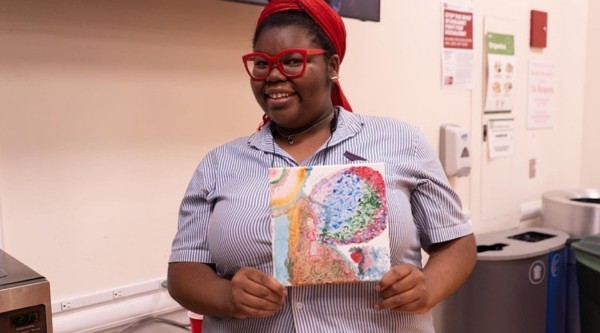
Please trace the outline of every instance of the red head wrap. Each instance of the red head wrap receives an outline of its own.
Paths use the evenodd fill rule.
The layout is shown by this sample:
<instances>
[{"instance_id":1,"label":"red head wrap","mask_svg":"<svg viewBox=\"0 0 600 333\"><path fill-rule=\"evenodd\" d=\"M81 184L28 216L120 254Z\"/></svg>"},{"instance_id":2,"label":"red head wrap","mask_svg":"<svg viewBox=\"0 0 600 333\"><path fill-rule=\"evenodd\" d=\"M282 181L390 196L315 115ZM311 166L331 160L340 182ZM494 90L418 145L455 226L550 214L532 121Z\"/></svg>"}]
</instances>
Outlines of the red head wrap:
<instances>
[{"instance_id":1,"label":"red head wrap","mask_svg":"<svg viewBox=\"0 0 600 333\"><path fill-rule=\"evenodd\" d=\"M340 16L323 0L272 0L265 6L258 19L257 25L260 25L267 17L278 12L292 10L305 12L320 26L332 43L340 59L340 64L343 60L346 49L346 32L344 24ZM339 105L350 111L352 110L342 90L338 80L334 80L334 86L332 90L332 101L334 105Z\"/></svg>"}]
</instances>

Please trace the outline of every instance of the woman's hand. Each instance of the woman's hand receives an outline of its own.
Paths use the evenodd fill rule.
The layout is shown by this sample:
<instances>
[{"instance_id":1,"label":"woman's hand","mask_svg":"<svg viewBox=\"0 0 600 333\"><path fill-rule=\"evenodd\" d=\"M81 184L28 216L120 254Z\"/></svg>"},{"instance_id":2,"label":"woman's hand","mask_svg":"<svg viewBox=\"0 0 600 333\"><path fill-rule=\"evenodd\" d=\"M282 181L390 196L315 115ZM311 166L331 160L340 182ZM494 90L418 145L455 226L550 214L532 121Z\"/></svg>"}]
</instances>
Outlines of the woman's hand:
<instances>
[{"instance_id":1,"label":"woman's hand","mask_svg":"<svg viewBox=\"0 0 600 333\"><path fill-rule=\"evenodd\" d=\"M230 283L229 293L229 297L232 309L232 315L237 318L260 317L265 317L273 315L283 304L288 292L285 287L272 277L256 269L247 267L239 270L233 277Z\"/></svg>"},{"instance_id":2,"label":"woman's hand","mask_svg":"<svg viewBox=\"0 0 600 333\"><path fill-rule=\"evenodd\" d=\"M429 251L429 257L423 271L412 265L404 264L394 266L384 276L376 286L376 290L381 294L382 301L374 307L381 309L388 309L396 311L407 311L421 314L428 311L459 288L469 276L475 265L477 256L475 238L473 234L445 242L432 245Z\"/></svg>"},{"instance_id":3,"label":"woman's hand","mask_svg":"<svg viewBox=\"0 0 600 333\"><path fill-rule=\"evenodd\" d=\"M388 309L396 311L424 313L430 310L433 306L430 295L430 289L426 281L424 273L415 266L407 264L393 266L383 277L376 286L376 290L381 294L382 301L374 306L378 309Z\"/></svg>"},{"instance_id":4,"label":"woman's hand","mask_svg":"<svg viewBox=\"0 0 600 333\"><path fill-rule=\"evenodd\" d=\"M235 274L231 280L218 276L209 264L182 262L180 263L170 263L168 273L168 285L170 295L186 309L207 316L223 317L230 316L240 318L272 316L281 306L287 294L286 288L270 276L254 268L242 268Z\"/></svg>"}]
</instances>

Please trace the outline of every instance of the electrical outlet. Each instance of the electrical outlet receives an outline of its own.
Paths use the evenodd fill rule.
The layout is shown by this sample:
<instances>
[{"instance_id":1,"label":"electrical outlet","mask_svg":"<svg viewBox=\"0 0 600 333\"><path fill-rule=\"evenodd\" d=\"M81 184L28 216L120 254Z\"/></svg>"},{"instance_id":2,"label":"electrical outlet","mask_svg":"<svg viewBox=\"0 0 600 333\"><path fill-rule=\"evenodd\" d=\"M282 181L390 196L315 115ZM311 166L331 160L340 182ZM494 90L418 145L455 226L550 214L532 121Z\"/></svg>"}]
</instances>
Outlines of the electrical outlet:
<instances>
[{"instance_id":1,"label":"electrical outlet","mask_svg":"<svg viewBox=\"0 0 600 333\"><path fill-rule=\"evenodd\" d=\"M535 178L536 176L536 159L530 159L529 162L529 178Z\"/></svg>"},{"instance_id":2,"label":"electrical outlet","mask_svg":"<svg viewBox=\"0 0 600 333\"><path fill-rule=\"evenodd\" d=\"M64 310L68 310L72 308L72 303L69 301L63 301L61 304L61 309Z\"/></svg>"},{"instance_id":3,"label":"electrical outlet","mask_svg":"<svg viewBox=\"0 0 600 333\"><path fill-rule=\"evenodd\" d=\"M114 299L123 297L124 295L124 293L122 289L116 289L118 290L113 290L113 297Z\"/></svg>"}]
</instances>

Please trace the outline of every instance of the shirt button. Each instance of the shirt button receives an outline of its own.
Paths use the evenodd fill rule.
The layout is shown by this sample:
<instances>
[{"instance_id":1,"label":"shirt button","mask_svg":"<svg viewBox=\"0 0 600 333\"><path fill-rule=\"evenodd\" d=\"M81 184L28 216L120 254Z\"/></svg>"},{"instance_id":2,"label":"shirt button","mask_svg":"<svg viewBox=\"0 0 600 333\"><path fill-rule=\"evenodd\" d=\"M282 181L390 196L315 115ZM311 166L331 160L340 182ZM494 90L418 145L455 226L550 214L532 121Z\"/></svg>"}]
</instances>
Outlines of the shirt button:
<instances>
[{"instance_id":1,"label":"shirt button","mask_svg":"<svg viewBox=\"0 0 600 333\"><path fill-rule=\"evenodd\" d=\"M302 302L297 302L296 304L296 308L299 310L301 310L303 307L304 306Z\"/></svg>"}]
</instances>

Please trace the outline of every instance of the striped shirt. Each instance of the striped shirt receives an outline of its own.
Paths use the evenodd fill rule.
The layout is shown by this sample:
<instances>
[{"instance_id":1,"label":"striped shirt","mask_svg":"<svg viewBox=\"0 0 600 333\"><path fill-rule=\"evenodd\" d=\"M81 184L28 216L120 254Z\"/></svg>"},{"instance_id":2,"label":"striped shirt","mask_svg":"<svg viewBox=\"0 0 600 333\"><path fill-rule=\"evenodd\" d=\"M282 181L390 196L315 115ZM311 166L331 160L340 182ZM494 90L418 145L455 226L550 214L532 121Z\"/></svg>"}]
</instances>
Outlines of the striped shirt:
<instances>
[{"instance_id":1,"label":"striped shirt","mask_svg":"<svg viewBox=\"0 0 600 333\"><path fill-rule=\"evenodd\" d=\"M214 263L220 276L231 278L241 267L253 267L272 275L272 248L268 174L268 167L299 166L292 158L274 142L271 130L267 127L247 137L238 139L211 150L203 159L194 174L181 204L178 231L173 242L170 262L191 262ZM433 244L454 239L471 233L471 229L462 213L460 200L449 184L435 153L417 128L395 119L357 114L341 110L336 128L329 142L300 164L305 166L356 164L368 162L384 162L390 241L391 264L409 263L421 268L421 248L427 249ZM350 284L288 287L288 296L283 307L271 317L241 319L204 316L203 333L245 332L278 333L350 332L434 332L431 313L421 315L385 310L375 310L373 305L379 301L374 283L364 282Z\"/></svg>"}]
</instances>

